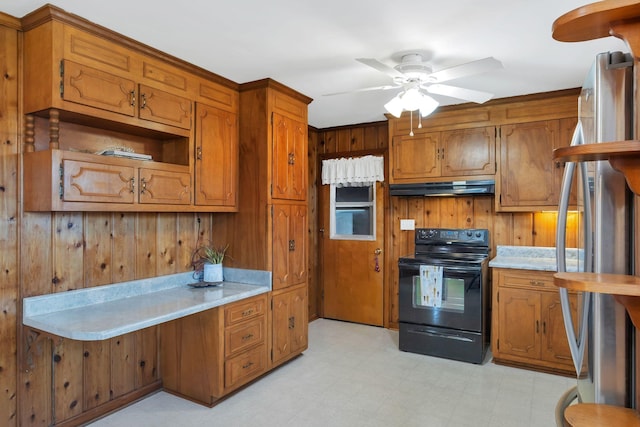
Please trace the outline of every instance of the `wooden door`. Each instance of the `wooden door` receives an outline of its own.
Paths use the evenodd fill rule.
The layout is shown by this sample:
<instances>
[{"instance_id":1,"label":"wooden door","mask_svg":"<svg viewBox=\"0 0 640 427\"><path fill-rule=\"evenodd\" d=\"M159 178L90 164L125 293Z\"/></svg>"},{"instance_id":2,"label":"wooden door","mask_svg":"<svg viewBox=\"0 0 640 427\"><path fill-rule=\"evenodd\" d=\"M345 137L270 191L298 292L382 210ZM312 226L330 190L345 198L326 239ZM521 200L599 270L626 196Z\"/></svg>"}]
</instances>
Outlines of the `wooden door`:
<instances>
[{"instance_id":1,"label":"wooden door","mask_svg":"<svg viewBox=\"0 0 640 427\"><path fill-rule=\"evenodd\" d=\"M140 83L139 88L138 113L140 118L146 120L158 123L174 126L185 129L191 129L191 123L192 110L191 101L187 98L175 95Z\"/></svg>"},{"instance_id":2,"label":"wooden door","mask_svg":"<svg viewBox=\"0 0 640 427\"><path fill-rule=\"evenodd\" d=\"M136 200L135 179L135 169L129 166L108 165L84 161L68 160L63 160L63 169L62 178L63 184L62 195L64 201L95 202L132 203Z\"/></svg>"},{"instance_id":3,"label":"wooden door","mask_svg":"<svg viewBox=\"0 0 640 427\"><path fill-rule=\"evenodd\" d=\"M500 354L507 354L524 358L540 359L539 333L541 327L539 318L540 314L540 297L537 292L518 289L512 289L500 288L498 297L499 323L499 332L498 345Z\"/></svg>"},{"instance_id":4,"label":"wooden door","mask_svg":"<svg viewBox=\"0 0 640 427\"><path fill-rule=\"evenodd\" d=\"M276 199L299 200L306 200L307 176L307 126L303 123L273 112L273 132L272 151L273 155L272 176L272 198Z\"/></svg>"},{"instance_id":5,"label":"wooden door","mask_svg":"<svg viewBox=\"0 0 640 427\"><path fill-rule=\"evenodd\" d=\"M382 249L384 248L384 190L380 183L376 183L376 229L375 240L348 240L330 239L330 185L322 185L320 208L322 221L320 226L324 231L321 236L321 264L324 304L324 317L378 326L382 326L384 321L384 305L383 290L384 266Z\"/></svg>"},{"instance_id":6,"label":"wooden door","mask_svg":"<svg viewBox=\"0 0 640 427\"><path fill-rule=\"evenodd\" d=\"M390 156L391 168L391 182L418 182L428 177L440 177L439 145L440 135L437 131L430 133L418 134L414 136L397 136L393 138L392 143Z\"/></svg>"},{"instance_id":7,"label":"wooden door","mask_svg":"<svg viewBox=\"0 0 640 427\"><path fill-rule=\"evenodd\" d=\"M78 64L72 61L64 60L63 65L63 75L62 96L65 100L133 117L135 113L135 83L131 80L127 79L93 68Z\"/></svg>"},{"instance_id":8,"label":"wooden door","mask_svg":"<svg viewBox=\"0 0 640 427\"><path fill-rule=\"evenodd\" d=\"M541 342L542 359L547 361L565 363L569 366L573 367L573 362L564 325L564 322L559 292L541 292L541 299L542 315L541 319L543 327L542 344ZM570 295L569 300L573 318L577 318L577 295Z\"/></svg>"},{"instance_id":9,"label":"wooden door","mask_svg":"<svg viewBox=\"0 0 640 427\"><path fill-rule=\"evenodd\" d=\"M280 289L307 281L307 275L306 261L307 257L307 210L305 205L276 204L272 206L273 218L272 263L273 290Z\"/></svg>"},{"instance_id":10,"label":"wooden door","mask_svg":"<svg viewBox=\"0 0 640 427\"><path fill-rule=\"evenodd\" d=\"M139 202L150 204L166 204L189 205L191 202L191 193L190 176L189 172L179 172L145 168L140 168L139 173Z\"/></svg>"},{"instance_id":11,"label":"wooden door","mask_svg":"<svg viewBox=\"0 0 640 427\"><path fill-rule=\"evenodd\" d=\"M239 155L238 122L236 114L198 103L196 114L196 147L195 170L195 205L235 207L237 203L238 169Z\"/></svg>"},{"instance_id":12,"label":"wooden door","mask_svg":"<svg viewBox=\"0 0 640 427\"><path fill-rule=\"evenodd\" d=\"M495 136L496 128L492 126L488 127L463 129L442 132L440 145L441 171L442 176L450 176L455 177L481 175L494 175L496 170L495 151Z\"/></svg>"},{"instance_id":13,"label":"wooden door","mask_svg":"<svg viewBox=\"0 0 640 427\"><path fill-rule=\"evenodd\" d=\"M500 207L522 207L557 206L560 188L559 181L554 172L555 164L552 158L553 150L557 145L560 129L558 120L543 121L502 126L500 142L500 188L498 197Z\"/></svg>"}]
</instances>

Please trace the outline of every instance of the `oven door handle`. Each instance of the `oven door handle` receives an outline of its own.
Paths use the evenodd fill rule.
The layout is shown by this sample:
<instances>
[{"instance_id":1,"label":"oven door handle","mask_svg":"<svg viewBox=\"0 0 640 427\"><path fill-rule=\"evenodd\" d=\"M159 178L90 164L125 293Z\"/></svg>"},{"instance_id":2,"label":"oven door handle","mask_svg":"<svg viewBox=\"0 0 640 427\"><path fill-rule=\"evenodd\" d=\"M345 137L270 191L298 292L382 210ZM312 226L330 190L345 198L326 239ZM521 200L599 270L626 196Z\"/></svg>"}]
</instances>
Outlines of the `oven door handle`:
<instances>
[{"instance_id":1,"label":"oven door handle","mask_svg":"<svg viewBox=\"0 0 640 427\"><path fill-rule=\"evenodd\" d=\"M478 273L482 271L482 266L469 266L459 267L447 266L443 266L443 273L451 272L474 273ZM420 265L431 265L427 263L423 264L403 263L398 264L399 269L403 270L407 270L414 271L419 274L419 269Z\"/></svg>"},{"instance_id":2,"label":"oven door handle","mask_svg":"<svg viewBox=\"0 0 640 427\"><path fill-rule=\"evenodd\" d=\"M414 329L412 332L418 333L434 337L449 339L458 341L469 342L473 342L473 340L467 337L461 336L461 335L445 333L436 331L431 329Z\"/></svg>"}]
</instances>

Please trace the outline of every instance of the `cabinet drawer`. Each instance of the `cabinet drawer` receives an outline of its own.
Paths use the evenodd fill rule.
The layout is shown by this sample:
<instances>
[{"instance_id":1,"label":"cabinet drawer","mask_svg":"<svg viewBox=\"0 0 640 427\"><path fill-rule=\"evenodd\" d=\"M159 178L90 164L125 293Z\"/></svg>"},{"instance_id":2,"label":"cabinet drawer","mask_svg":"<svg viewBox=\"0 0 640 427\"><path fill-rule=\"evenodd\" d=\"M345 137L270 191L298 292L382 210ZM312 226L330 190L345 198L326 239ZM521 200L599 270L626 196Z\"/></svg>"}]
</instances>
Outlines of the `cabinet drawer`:
<instances>
[{"instance_id":1,"label":"cabinet drawer","mask_svg":"<svg viewBox=\"0 0 640 427\"><path fill-rule=\"evenodd\" d=\"M235 387L241 385L265 371L267 361L265 345L264 344L226 361L225 364L225 373L224 384L225 388Z\"/></svg>"},{"instance_id":2,"label":"cabinet drawer","mask_svg":"<svg viewBox=\"0 0 640 427\"><path fill-rule=\"evenodd\" d=\"M553 272L534 272L532 271L527 274L520 273L502 272L500 275L500 286L544 290L549 290L556 291L559 289L554 285L553 278Z\"/></svg>"},{"instance_id":3,"label":"cabinet drawer","mask_svg":"<svg viewBox=\"0 0 640 427\"><path fill-rule=\"evenodd\" d=\"M264 315L266 310L266 295L262 295L253 299L240 303L233 304L225 308L225 325L228 326L234 325L240 322L258 317Z\"/></svg>"},{"instance_id":4,"label":"cabinet drawer","mask_svg":"<svg viewBox=\"0 0 640 427\"><path fill-rule=\"evenodd\" d=\"M231 356L264 341L265 331L265 316L258 317L259 318L230 327L225 330L225 357Z\"/></svg>"}]
</instances>

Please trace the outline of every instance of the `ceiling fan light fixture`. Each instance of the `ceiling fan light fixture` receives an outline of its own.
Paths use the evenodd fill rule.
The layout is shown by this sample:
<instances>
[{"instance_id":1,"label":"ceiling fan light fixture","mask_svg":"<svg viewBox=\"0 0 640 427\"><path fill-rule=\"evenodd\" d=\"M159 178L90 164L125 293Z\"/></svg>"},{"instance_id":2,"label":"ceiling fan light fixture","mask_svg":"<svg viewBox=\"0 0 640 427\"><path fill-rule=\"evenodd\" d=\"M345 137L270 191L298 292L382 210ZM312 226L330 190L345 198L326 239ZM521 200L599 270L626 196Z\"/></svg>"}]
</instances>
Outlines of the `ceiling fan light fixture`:
<instances>
[{"instance_id":1,"label":"ceiling fan light fixture","mask_svg":"<svg viewBox=\"0 0 640 427\"><path fill-rule=\"evenodd\" d=\"M400 95L396 95L388 102L384 105L385 108L389 113L398 118L400 118L402 114L403 108L403 103L401 97L400 99Z\"/></svg>"},{"instance_id":2,"label":"ceiling fan light fixture","mask_svg":"<svg viewBox=\"0 0 640 427\"><path fill-rule=\"evenodd\" d=\"M401 96L402 104L404 110L410 111L414 111L420 108L422 102L422 98L423 94L416 88L410 88L405 91Z\"/></svg>"},{"instance_id":3,"label":"ceiling fan light fixture","mask_svg":"<svg viewBox=\"0 0 640 427\"><path fill-rule=\"evenodd\" d=\"M421 117L425 117L429 115L439 106L439 102L434 99L426 94L422 94L419 108Z\"/></svg>"}]
</instances>

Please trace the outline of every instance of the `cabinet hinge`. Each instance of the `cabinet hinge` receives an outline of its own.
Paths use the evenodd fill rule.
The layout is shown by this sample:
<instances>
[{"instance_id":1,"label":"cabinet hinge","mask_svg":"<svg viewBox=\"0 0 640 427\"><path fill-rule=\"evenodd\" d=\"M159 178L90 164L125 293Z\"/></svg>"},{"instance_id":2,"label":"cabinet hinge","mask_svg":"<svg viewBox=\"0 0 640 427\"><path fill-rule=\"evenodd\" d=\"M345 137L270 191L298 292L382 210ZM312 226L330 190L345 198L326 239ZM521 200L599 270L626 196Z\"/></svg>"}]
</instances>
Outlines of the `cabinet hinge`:
<instances>
[{"instance_id":1,"label":"cabinet hinge","mask_svg":"<svg viewBox=\"0 0 640 427\"><path fill-rule=\"evenodd\" d=\"M59 167L59 196L60 200L63 200L64 192L64 170L62 162Z\"/></svg>"},{"instance_id":2,"label":"cabinet hinge","mask_svg":"<svg viewBox=\"0 0 640 427\"><path fill-rule=\"evenodd\" d=\"M62 98L64 94L64 61L60 61L59 69L60 77L59 89L60 97Z\"/></svg>"}]
</instances>

